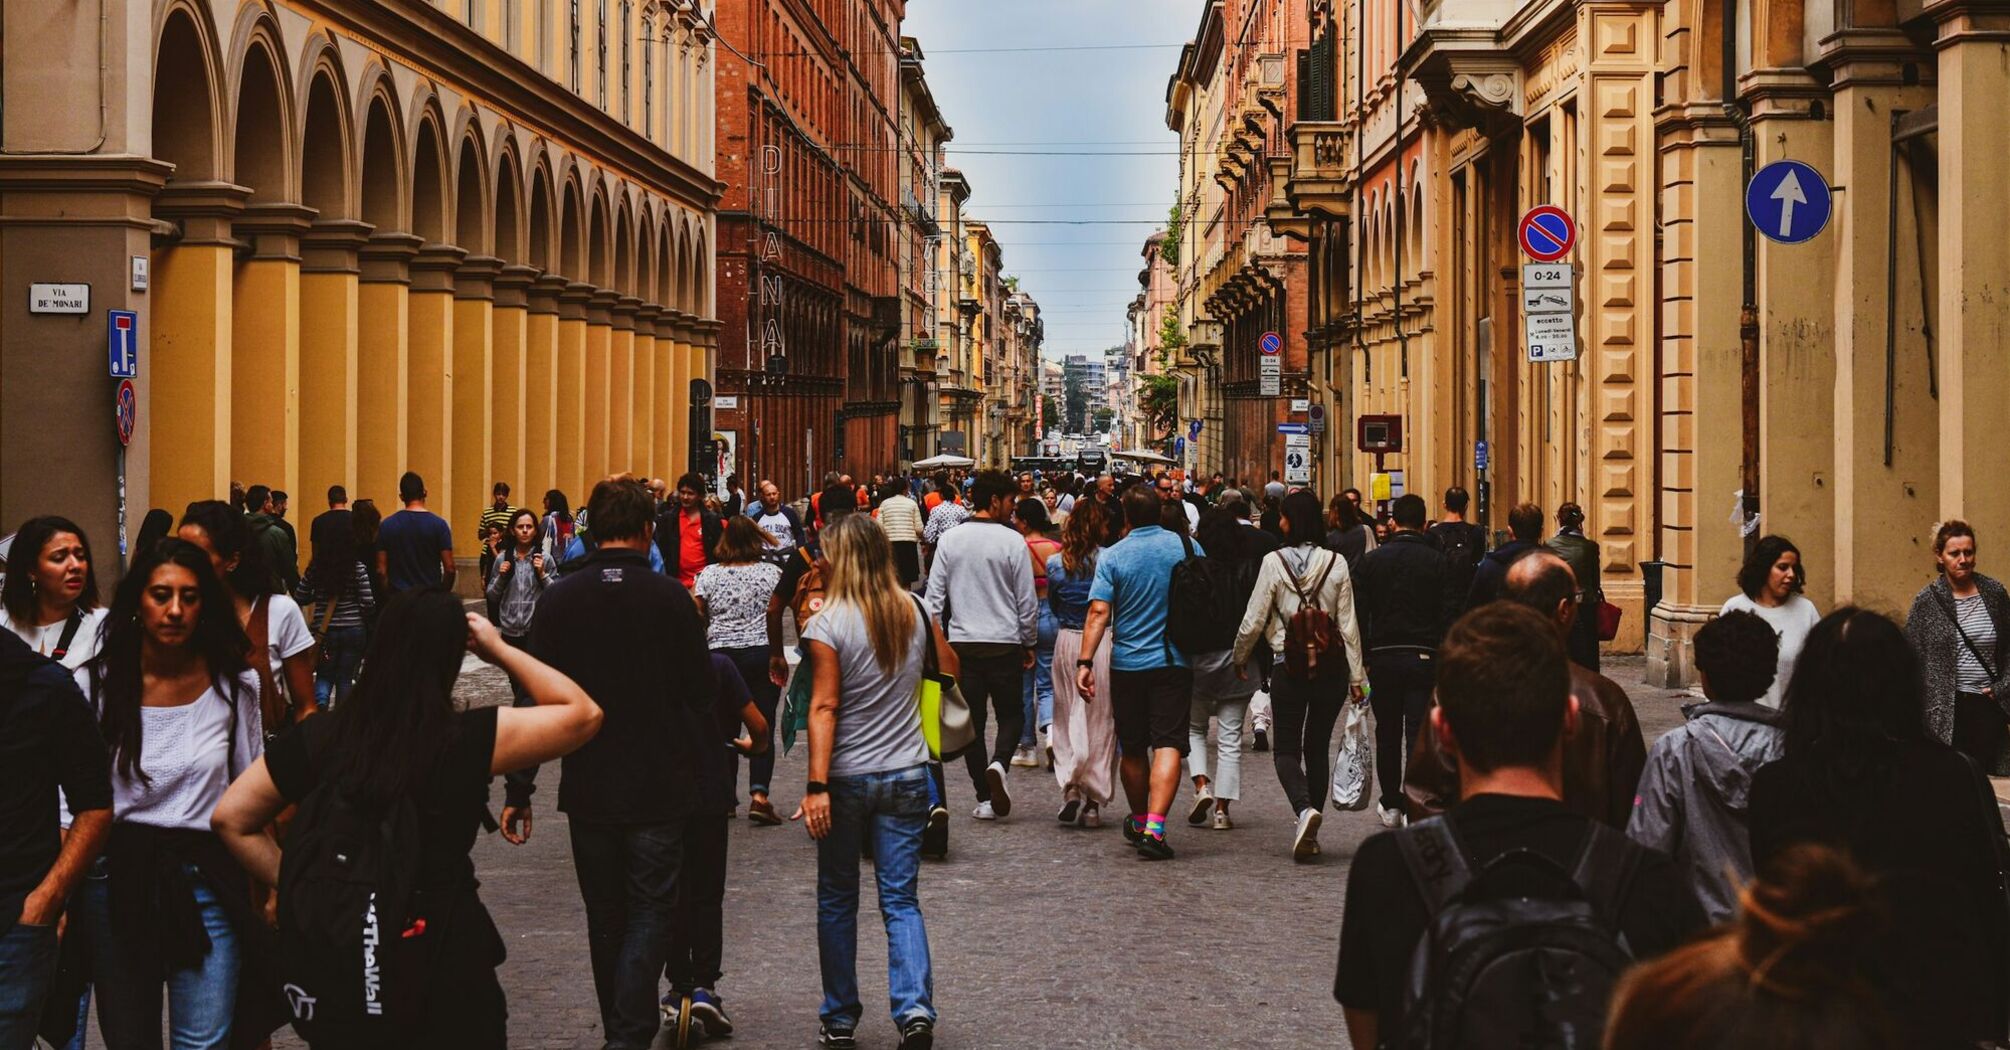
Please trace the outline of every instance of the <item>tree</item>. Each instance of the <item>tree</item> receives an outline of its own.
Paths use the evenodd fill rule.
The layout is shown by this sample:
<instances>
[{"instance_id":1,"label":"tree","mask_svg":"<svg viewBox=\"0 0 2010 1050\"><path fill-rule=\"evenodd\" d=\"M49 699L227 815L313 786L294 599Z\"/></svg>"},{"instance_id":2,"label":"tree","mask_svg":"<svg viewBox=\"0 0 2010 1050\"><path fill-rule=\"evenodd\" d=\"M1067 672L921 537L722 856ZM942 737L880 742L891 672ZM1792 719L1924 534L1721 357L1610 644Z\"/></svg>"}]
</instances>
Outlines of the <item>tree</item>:
<instances>
[{"instance_id":1,"label":"tree","mask_svg":"<svg viewBox=\"0 0 2010 1050\"><path fill-rule=\"evenodd\" d=\"M1177 267L1183 233L1183 213L1178 193L1176 189L1175 200L1170 209L1165 237L1161 249L1161 256L1166 262L1169 268Z\"/></svg>"},{"instance_id":2,"label":"tree","mask_svg":"<svg viewBox=\"0 0 2010 1050\"><path fill-rule=\"evenodd\" d=\"M1110 429L1114 419L1115 411L1107 406L1096 408L1091 415L1095 433L1107 433Z\"/></svg>"},{"instance_id":3,"label":"tree","mask_svg":"<svg viewBox=\"0 0 2010 1050\"><path fill-rule=\"evenodd\" d=\"M1159 333L1160 342L1159 363L1161 367L1169 367L1172 360L1189 344L1184 329L1180 323L1176 306L1172 303L1166 303L1161 318Z\"/></svg>"},{"instance_id":4,"label":"tree","mask_svg":"<svg viewBox=\"0 0 2010 1050\"><path fill-rule=\"evenodd\" d=\"M1156 439L1169 443L1179 424L1179 380L1171 374L1155 374L1143 377L1140 405L1147 423L1154 435L1163 435Z\"/></svg>"},{"instance_id":5,"label":"tree","mask_svg":"<svg viewBox=\"0 0 2010 1050\"><path fill-rule=\"evenodd\" d=\"M1050 394L1042 394L1041 399L1043 425L1051 429L1065 429L1061 411L1060 400Z\"/></svg>"}]
</instances>

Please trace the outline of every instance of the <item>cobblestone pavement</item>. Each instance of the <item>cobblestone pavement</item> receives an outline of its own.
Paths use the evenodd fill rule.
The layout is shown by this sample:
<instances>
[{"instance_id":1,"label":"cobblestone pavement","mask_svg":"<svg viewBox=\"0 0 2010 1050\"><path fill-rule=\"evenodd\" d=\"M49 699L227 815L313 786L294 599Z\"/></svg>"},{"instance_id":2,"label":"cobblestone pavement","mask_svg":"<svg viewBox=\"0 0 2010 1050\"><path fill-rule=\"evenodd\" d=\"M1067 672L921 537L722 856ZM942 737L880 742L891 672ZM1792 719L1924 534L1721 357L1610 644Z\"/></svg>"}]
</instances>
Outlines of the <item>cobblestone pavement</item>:
<instances>
[{"instance_id":1,"label":"cobblestone pavement","mask_svg":"<svg viewBox=\"0 0 2010 1050\"><path fill-rule=\"evenodd\" d=\"M952 842L948 861L924 865L921 892L934 960L940 1046L957 1050L1013 1047L1281 1047L1346 1046L1341 1013L1330 992L1348 860L1362 838L1378 828L1372 812L1330 814L1322 830L1323 862L1297 866L1288 857L1291 822L1267 754L1247 754L1234 831L1190 830L1175 817L1173 863L1142 863L1124 846L1114 821L1098 831L1064 828L1053 820L1059 792L1046 770L1014 770L1014 816L984 825L968 817L973 795L960 767L951 774ZM741 818L731 831L724 997L739 1031L715 1047L813 1047L820 991L816 956L813 845L798 825L758 829ZM592 1050L602 1045L563 816L547 805L538 809L533 839L521 848L485 835L474 850L484 896L510 948L501 979L511 995L512 1047ZM891 1048L898 1041L884 1007L885 953L867 876L861 906L859 971L868 1013L859 1035L864 1048ZM1650 740L1679 722L1682 694L1640 687L1642 661L1619 657L1605 671L1630 690ZM472 704L506 701L507 687L492 668L464 673L460 692ZM802 747L777 767L777 805L792 810L804 775ZM550 801L556 770L548 770L538 797ZM288 1032L274 1046L299 1047Z\"/></svg>"}]
</instances>

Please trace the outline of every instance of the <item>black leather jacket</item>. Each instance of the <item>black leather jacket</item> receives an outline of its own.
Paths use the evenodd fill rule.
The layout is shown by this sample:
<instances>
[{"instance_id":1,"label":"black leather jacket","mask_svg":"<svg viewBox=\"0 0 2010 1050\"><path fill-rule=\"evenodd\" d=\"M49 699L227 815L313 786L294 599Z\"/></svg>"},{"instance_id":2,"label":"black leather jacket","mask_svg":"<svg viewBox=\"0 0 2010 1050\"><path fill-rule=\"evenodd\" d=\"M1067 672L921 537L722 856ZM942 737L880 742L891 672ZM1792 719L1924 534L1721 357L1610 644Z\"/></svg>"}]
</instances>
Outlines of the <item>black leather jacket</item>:
<instances>
[{"instance_id":1,"label":"black leather jacket","mask_svg":"<svg viewBox=\"0 0 2010 1050\"><path fill-rule=\"evenodd\" d=\"M1436 649L1458 610L1463 594L1452 584L1449 562L1432 539L1422 533L1400 531L1376 548L1365 553L1355 569L1356 607L1361 620L1364 649L1370 650L1397 646Z\"/></svg>"}]
</instances>

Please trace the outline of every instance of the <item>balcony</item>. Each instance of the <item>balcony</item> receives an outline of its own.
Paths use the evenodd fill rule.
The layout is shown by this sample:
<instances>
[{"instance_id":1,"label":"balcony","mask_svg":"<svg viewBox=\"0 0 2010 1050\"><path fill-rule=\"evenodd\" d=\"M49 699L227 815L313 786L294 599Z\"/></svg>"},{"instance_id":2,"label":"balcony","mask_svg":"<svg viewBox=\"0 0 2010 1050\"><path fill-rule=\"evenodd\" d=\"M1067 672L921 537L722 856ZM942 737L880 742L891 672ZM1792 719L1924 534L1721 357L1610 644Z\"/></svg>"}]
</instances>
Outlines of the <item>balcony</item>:
<instances>
[{"instance_id":1,"label":"balcony","mask_svg":"<svg viewBox=\"0 0 2010 1050\"><path fill-rule=\"evenodd\" d=\"M1343 218L1349 215L1353 185L1348 173L1352 150L1352 135L1338 122L1297 121L1289 129L1292 152L1290 173L1282 188L1293 209L1308 216L1315 215L1326 218Z\"/></svg>"}]
</instances>

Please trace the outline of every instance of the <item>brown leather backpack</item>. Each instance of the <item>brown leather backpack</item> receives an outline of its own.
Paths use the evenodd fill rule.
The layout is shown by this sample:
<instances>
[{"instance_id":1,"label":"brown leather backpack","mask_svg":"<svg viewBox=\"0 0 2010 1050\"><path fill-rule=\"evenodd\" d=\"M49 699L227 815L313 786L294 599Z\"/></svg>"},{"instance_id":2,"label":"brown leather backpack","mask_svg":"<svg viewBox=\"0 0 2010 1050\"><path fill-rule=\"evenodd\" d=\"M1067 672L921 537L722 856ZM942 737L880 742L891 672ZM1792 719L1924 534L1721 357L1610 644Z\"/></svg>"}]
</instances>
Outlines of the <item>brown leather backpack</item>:
<instances>
[{"instance_id":1,"label":"brown leather backpack","mask_svg":"<svg viewBox=\"0 0 2010 1050\"><path fill-rule=\"evenodd\" d=\"M1297 681L1321 681L1346 677L1348 669L1344 647L1333 619L1319 604L1319 598L1334 563L1341 556L1329 553L1326 564L1308 591L1286 566L1286 577L1299 600L1299 606L1287 622L1285 633L1284 659L1286 675Z\"/></svg>"}]
</instances>

